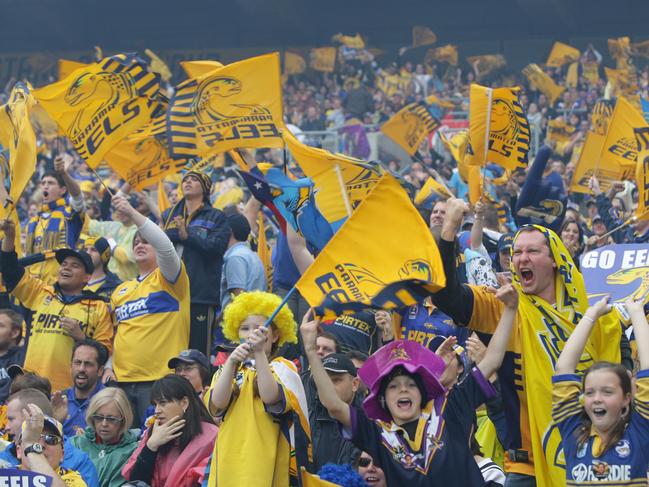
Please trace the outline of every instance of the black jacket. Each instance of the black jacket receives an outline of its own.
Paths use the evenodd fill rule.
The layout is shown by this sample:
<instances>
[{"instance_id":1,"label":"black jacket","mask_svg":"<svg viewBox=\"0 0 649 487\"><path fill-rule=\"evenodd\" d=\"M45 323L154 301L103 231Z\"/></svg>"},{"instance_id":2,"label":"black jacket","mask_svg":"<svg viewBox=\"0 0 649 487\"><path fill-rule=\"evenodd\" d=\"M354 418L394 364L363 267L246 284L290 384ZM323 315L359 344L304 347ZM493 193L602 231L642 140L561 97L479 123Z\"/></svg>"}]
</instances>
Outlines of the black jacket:
<instances>
[{"instance_id":1,"label":"black jacket","mask_svg":"<svg viewBox=\"0 0 649 487\"><path fill-rule=\"evenodd\" d=\"M6 354L0 357L0 404L4 403L8 397L12 381L7 372L8 367L15 364L22 366L24 362L25 354L25 347L15 346L9 349Z\"/></svg>"},{"instance_id":2,"label":"black jacket","mask_svg":"<svg viewBox=\"0 0 649 487\"><path fill-rule=\"evenodd\" d=\"M230 234L230 228L225 215L222 211L211 207L207 202L192 215L187 225L188 238L184 241L180 239L178 230L174 221L176 216L185 216L185 200L183 199L163 215L164 228L167 235L177 248L183 247L181 258L186 267L190 282L191 303L197 304L220 305L220 285L223 262L223 256L227 248Z\"/></svg>"},{"instance_id":3,"label":"black jacket","mask_svg":"<svg viewBox=\"0 0 649 487\"><path fill-rule=\"evenodd\" d=\"M302 378L308 407L312 441L313 455L313 471L316 472L327 463L342 464L352 464L361 453L351 442L342 438L338 421L330 416L326 408L320 402L314 380L309 372L304 372ZM363 396L357 392L351 405L357 407L362 407Z\"/></svg>"}]
</instances>

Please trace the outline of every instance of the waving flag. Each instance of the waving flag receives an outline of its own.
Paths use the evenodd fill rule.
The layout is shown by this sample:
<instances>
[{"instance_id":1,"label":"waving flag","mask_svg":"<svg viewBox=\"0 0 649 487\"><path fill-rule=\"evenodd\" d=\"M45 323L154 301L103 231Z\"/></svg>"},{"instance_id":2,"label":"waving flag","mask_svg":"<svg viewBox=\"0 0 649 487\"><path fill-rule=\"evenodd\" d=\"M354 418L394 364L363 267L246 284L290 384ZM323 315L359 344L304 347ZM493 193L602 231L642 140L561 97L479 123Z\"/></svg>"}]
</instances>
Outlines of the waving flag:
<instances>
[{"instance_id":1,"label":"waving flag","mask_svg":"<svg viewBox=\"0 0 649 487\"><path fill-rule=\"evenodd\" d=\"M316 204L333 228L337 229L373 188L380 178L382 171L378 165L370 163L338 153L333 154L325 150L308 146L300 142L289 130L284 130L283 137L289 150L306 176L312 180L316 189Z\"/></svg>"},{"instance_id":2,"label":"waving flag","mask_svg":"<svg viewBox=\"0 0 649 487\"><path fill-rule=\"evenodd\" d=\"M484 165L489 161L510 170L527 166L530 140L530 128L518 98L519 88L488 88L472 83L470 90L470 140L473 153L469 159L469 164L476 165Z\"/></svg>"},{"instance_id":3,"label":"waving flag","mask_svg":"<svg viewBox=\"0 0 649 487\"><path fill-rule=\"evenodd\" d=\"M630 179L634 176L637 157L637 143L633 129L647 127L647 123L640 112L635 109L625 98L619 97L609 123L608 128L601 152L599 166L609 169L616 168L622 179Z\"/></svg>"},{"instance_id":4,"label":"waving flag","mask_svg":"<svg viewBox=\"0 0 649 487\"><path fill-rule=\"evenodd\" d=\"M439 252L430 231L405 192L393 177L386 174L331 240L301 277L296 286L312 307L324 303L321 313L326 319L347 312L353 312L363 307L374 306L391 309L412 305L422 299L424 295L436 291L445 286L446 281ZM404 246L404 234L408 239L408 244Z\"/></svg>"},{"instance_id":5,"label":"waving flag","mask_svg":"<svg viewBox=\"0 0 649 487\"><path fill-rule=\"evenodd\" d=\"M334 35L331 40L339 42L343 45L349 48L358 49L365 49L365 43L360 34L358 33L354 36L346 36L341 33L337 33L339 34Z\"/></svg>"},{"instance_id":6,"label":"waving flag","mask_svg":"<svg viewBox=\"0 0 649 487\"><path fill-rule=\"evenodd\" d=\"M159 107L158 99L160 83L159 75L149 72L147 66L132 56L122 54L106 58L99 62L79 68L62 80L34 91L34 96L50 116L61 128L81 157L93 168L101 162L106 153L125 137L150 121L152 115Z\"/></svg>"},{"instance_id":7,"label":"waving flag","mask_svg":"<svg viewBox=\"0 0 649 487\"><path fill-rule=\"evenodd\" d=\"M58 79L63 80L75 71L80 68L88 66L88 64L70 60L64 59L58 59Z\"/></svg>"},{"instance_id":8,"label":"waving flag","mask_svg":"<svg viewBox=\"0 0 649 487\"><path fill-rule=\"evenodd\" d=\"M236 148L283 147L280 131L283 123L279 54L273 53L248 59L225 66L188 80L179 85L170 103L167 119L167 131L171 155L175 158L203 157Z\"/></svg>"},{"instance_id":9,"label":"waving flag","mask_svg":"<svg viewBox=\"0 0 649 487\"><path fill-rule=\"evenodd\" d=\"M429 134L439 127L439 120L443 115L442 109L452 107L449 103L441 101L433 95L426 98L426 103L422 102L408 104L381 126L381 131L401 147L411 156L415 154L419 148L421 144ZM438 112L437 118L431 114L432 109ZM428 105L432 105L430 109Z\"/></svg>"},{"instance_id":10,"label":"waving flag","mask_svg":"<svg viewBox=\"0 0 649 487\"><path fill-rule=\"evenodd\" d=\"M310 58L309 63L310 67L314 70L324 72L333 72L335 66L337 51L336 47L323 47L311 49L309 57Z\"/></svg>"},{"instance_id":11,"label":"waving flag","mask_svg":"<svg viewBox=\"0 0 649 487\"><path fill-rule=\"evenodd\" d=\"M500 54L494 54L490 55L484 55L467 57L467 62L476 69L476 75L479 79L505 66L506 64L506 60L504 56Z\"/></svg>"},{"instance_id":12,"label":"waving flag","mask_svg":"<svg viewBox=\"0 0 649 487\"><path fill-rule=\"evenodd\" d=\"M554 44L546 62L546 65L554 67L560 67L566 64L578 61L581 55L579 50L571 46L557 41Z\"/></svg>"},{"instance_id":13,"label":"waving flag","mask_svg":"<svg viewBox=\"0 0 649 487\"><path fill-rule=\"evenodd\" d=\"M0 108L0 204L0 218L6 218L13 208L11 204L15 205L34 172L36 161L36 138L29 119L31 107L35 104L29 86L23 83L17 83L11 92L7 103Z\"/></svg>"},{"instance_id":14,"label":"waving flag","mask_svg":"<svg viewBox=\"0 0 649 487\"><path fill-rule=\"evenodd\" d=\"M180 62L180 64L186 74L188 78L197 78L208 73L224 66L223 64L217 61L205 60L200 60L196 61L186 61Z\"/></svg>"},{"instance_id":15,"label":"waving flag","mask_svg":"<svg viewBox=\"0 0 649 487\"><path fill-rule=\"evenodd\" d=\"M442 62L446 62L453 66L458 66L458 50L456 46L449 44L436 48L427 50L424 60L426 64L430 64L433 61Z\"/></svg>"},{"instance_id":16,"label":"waving flag","mask_svg":"<svg viewBox=\"0 0 649 487\"><path fill-rule=\"evenodd\" d=\"M638 205L635 216L639 219L649 219L649 127L643 127L634 130L635 135L638 146L637 147L638 152L637 156L636 175L635 173L638 192Z\"/></svg>"},{"instance_id":17,"label":"waving flag","mask_svg":"<svg viewBox=\"0 0 649 487\"><path fill-rule=\"evenodd\" d=\"M432 205L432 202L441 199L446 199L453 196L449 189L444 185L437 181L433 177L429 176L425 183L417 192L414 199L414 204L417 206L421 206L429 209Z\"/></svg>"},{"instance_id":18,"label":"waving flag","mask_svg":"<svg viewBox=\"0 0 649 487\"><path fill-rule=\"evenodd\" d=\"M306 62L303 57L298 54L290 52L286 52L284 56L284 69L285 74L290 75L294 75L303 73L306 69Z\"/></svg>"},{"instance_id":19,"label":"waving flag","mask_svg":"<svg viewBox=\"0 0 649 487\"><path fill-rule=\"evenodd\" d=\"M414 26L412 29L412 47L416 47L435 44L437 40L437 36L435 34L430 28L423 26Z\"/></svg>"},{"instance_id":20,"label":"waving flag","mask_svg":"<svg viewBox=\"0 0 649 487\"><path fill-rule=\"evenodd\" d=\"M565 87L562 87L556 84L553 79L549 76L536 64L530 64L522 69L523 73L533 85L547 97L551 105L553 105L557 98L565 91Z\"/></svg>"}]
</instances>

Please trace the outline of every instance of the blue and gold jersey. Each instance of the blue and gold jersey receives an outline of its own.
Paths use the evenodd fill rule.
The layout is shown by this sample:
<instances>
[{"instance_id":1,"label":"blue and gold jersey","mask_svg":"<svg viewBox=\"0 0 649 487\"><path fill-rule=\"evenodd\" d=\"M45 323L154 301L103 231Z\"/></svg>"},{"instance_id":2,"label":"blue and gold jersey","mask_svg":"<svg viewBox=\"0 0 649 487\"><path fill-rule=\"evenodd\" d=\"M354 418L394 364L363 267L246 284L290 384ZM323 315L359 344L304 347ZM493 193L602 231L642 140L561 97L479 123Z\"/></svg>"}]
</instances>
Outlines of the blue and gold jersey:
<instances>
[{"instance_id":1,"label":"blue and gold jersey","mask_svg":"<svg viewBox=\"0 0 649 487\"><path fill-rule=\"evenodd\" d=\"M419 304L408 307L401 315L400 339L417 342L433 351L435 351L448 336L456 336L460 346L464 347L466 340L472 331L467 328L455 326L454 320L437 308L433 308L424 304Z\"/></svg>"},{"instance_id":2,"label":"blue and gold jersey","mask_svg":"<svg viewBox=\"0 0 649 487\"><path fill-rule=\"evenodd\" d=\"M553 418L561 434L566 466L567 486L585 485L589 486L600 485L631 486L638 487L647 485L647 470L649 463L649 449L647 449L647 438L649 438L649 370L641 370L637 377L637 390L634 398L631 420L620 441L614 446L603 452L599 451L601 444L599 435L592 428L590 437L586 443L581 446L577 444L577 431L581 426L581 414L584 408L580 405L581 381L577 374L557 375L553 377Z\"/></svg>"},{"instance_id":3,"label":"blue and gold jersey","mask_svg":"<svg viewBox=\"0 0 649 487\"><path fill-rule=\"evenodd\" d=\"M143 278L127 281L119 285L112 294L111 303L117 326L115 338L115 352L113 358L113 369L119 381L134 382L151 381L159 379L169 372L167 361L188 347L189 339L189 319L190 297L188 276L184 264L175 282L168 282L158 268Z\"/></svg>"}]
</instances>

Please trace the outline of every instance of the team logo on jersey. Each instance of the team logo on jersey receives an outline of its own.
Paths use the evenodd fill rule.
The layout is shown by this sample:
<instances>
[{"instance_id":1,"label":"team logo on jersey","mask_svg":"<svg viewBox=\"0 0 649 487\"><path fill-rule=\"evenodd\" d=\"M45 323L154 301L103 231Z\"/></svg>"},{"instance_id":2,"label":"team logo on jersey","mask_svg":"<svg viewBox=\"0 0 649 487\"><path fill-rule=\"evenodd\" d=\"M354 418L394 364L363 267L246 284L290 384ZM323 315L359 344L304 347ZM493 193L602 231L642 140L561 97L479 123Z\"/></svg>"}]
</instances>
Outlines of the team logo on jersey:
<instances>
[{"instance_id":1,"label":"team logo on jersey","mask_svg":"<svg viewBox=\"0 0 649 487\"><path fill-rule=\"evenodd\" d=\"M620 458L626 458L630 456L631 452L631 447L629 441L623 439L618 442L615 448L615 452L617 453Z\"/></svg>"},{"instance_id":2,"label":"team logo on jersey","mask_svg":"<svg viewBox=\"0 0 649 487\"><path fill-rule=\"evenodd\" d=\"M572 474L573 479L577 482L582 482L587 478L589 470L586 464L581 463L572 468Z\"/></svg>"},{"instance_id":3,"label":"team logo on jersey","mask_svg":"<svg viewBox=\"0 0 649 487\"><path fill-rule=\"evenodd\" d=\"M594 460L591 466L592 474L599 480L603 480L608 478L610 471L610 467L608 463L600 461L596 461Z\"/></svg>"},{"instance_id":4,"label":"team logo on jersey","mask_svg":"<svg viewBox=\"0 0 649 487\"><path fill-rule=\"evenodd\" d=\"M578 458L582 458L586 455L588 447L588 443L584 443L579 449L576 454L577 459Z\"/></svg>"}]
</instances>

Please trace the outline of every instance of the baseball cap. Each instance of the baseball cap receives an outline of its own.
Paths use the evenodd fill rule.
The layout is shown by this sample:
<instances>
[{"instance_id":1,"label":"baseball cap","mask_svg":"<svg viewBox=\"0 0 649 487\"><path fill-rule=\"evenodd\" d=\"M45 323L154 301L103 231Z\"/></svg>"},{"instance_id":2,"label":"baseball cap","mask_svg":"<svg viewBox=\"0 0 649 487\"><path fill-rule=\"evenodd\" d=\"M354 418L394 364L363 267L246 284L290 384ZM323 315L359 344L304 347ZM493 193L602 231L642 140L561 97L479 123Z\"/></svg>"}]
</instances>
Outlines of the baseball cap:
<instances>
[{"instance_id":1,"label":"baseball cap","mask_svg":"<svg viewBox=\"0 0 649 487\"><path fill-rule=\"evenodd\" d=\"M594 216L593 217L591 221L593 223L595 223L597 221L602 221L603 223L603 219L601 215L598 214Z\"/></svg>"},{"instance_id":2,"label":"baseball cap","mask_svg":"<svg viewBox=\"0 0 649 487\"><path fill-rule=\"evenodd\" d=\"M82 262L87 273L88 274L92 274L94 271L94 266L92 262L92 259L88 253L84 251L77 251L72 249L64 248L56 251L55 256L58 263L60 264L68 257L74 257Z\"/></svg>"},{"instance_id":3,"label":"baseball cap","mask_svg":"<svg viewBox=\"0 0 649 487\"><path fill-rule=\"evenodd\" d=\"M96 251L100 254L101 261L105 266L109 262L112 254L110 245L107 239L103 237L99 237L95 239L91 238L86 240L86 247L94 247Z\"/></svg>"},{"instance_id":4,"label":"baseball cap","mask_svg":"<svg viewBox=\"0 0 649 487\"><path fill-rule=\"evenodd\" d=\"M497 248L498 253L507 252L513 245L514 239L514 235L511 233L506 233L500 236L498 241Z\"/></svg>"},{"instance_id":5,"label":"baseball cap","mask_svg":"<svg viewBox=\"0 0 649 487\"><path fill-rule=\"evenodd\" d=\"M209 370L210 366L209 361L205 355L198 350L194 349L189 349L181 352L178 356L173 358L168 361L168 368L175 369L180 362L191 364L196 363Z\"/></svg>"},{"instance_id":6,"label":"baseball cap","mask_svg":"<svg viewBox=\"0 0 649 487\"><path fill-rule=\"evenodd\" d=\"M61 438L64 438L63 429L63 425L57 420L47 415L43 415L44 417L44 429L49 427L51 429ZM23 422L21 430L25 429L26 422Z\"/></svg>"},{"instance_id":7,"label":"baseball cap","mask_svg":"<svg viewBox=\"0 0 649 487\"><path fill-rule=\"evenodd\" d=\"M357 375L357 370L352 361L346 355L338 353L334 353L326 356L322 359L322 363L325 370L330 372L337 373L348 373L355 378Z\"/></svg>"}]
</instances>

